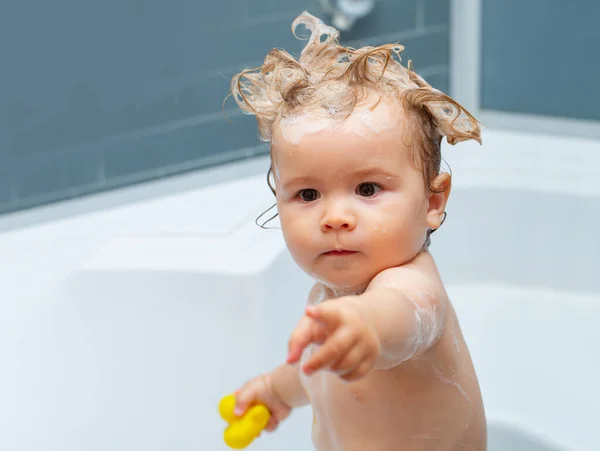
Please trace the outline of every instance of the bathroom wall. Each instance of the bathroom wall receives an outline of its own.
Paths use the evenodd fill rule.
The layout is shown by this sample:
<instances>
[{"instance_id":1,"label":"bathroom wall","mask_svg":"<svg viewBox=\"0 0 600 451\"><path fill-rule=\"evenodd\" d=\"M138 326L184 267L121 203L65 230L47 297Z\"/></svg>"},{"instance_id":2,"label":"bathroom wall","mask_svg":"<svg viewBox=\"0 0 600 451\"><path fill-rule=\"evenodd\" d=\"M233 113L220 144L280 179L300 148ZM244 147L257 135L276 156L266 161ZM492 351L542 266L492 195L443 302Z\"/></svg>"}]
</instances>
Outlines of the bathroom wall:
<instances>
[{"instance_id":1,"label":"bathroom wall","mask_svg":"<svg viewBox=\"0 0 600 451\"><path fill-rule=\"evenodd\" d=\"M482 0L482 67L481 106L484 110L587 120L600 121L600 61L598 47L600 43L600 3L593 0L574 0L567 2L556 0Z\"/></svg>"},{"instance_id":2,"label":"bathroom wall","mask_svg":"<svg viewBox=\"0 0 600 451\"><path fill-rule=\"evenodd\" d=\"M225 0L202 2L195 0L111 0L100 2L64 0L53 1L29 0L7 4L0 16L0 52L3 56L0 84L0 214L24 209L234 160L250 158L267 151L257 140L254 118L240 115L232 99L222 108L232 73L244 67L257 67L270 47L284 47L297 55L302 44L291 35L290 26L294 17L305 9L327 21L318 0ZM435 87L448 90L449 39L449 0L379 0L370 16L358 22L350 32L342 33L342 43L354 46L400 41L406 46L405 61L412 58L416 67Z\"/></svg>"}]
</instances>

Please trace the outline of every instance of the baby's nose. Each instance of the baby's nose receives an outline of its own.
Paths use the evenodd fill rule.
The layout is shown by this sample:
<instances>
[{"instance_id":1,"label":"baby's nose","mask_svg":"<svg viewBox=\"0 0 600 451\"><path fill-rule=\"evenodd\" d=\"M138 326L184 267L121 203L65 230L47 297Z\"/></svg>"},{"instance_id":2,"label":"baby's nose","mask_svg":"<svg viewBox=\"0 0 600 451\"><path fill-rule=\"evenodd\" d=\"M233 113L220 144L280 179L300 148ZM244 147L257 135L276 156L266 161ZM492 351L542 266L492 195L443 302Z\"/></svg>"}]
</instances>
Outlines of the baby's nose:
<instances>
[{"instance_id":1,"label":"baby's nose","mask_svg":"<svg viewBox=\"0 0 600 451\"><path fill-rule=\"evenodd\" d=\"M356 226L356 220L352 214L338 211L336 212L328 212L323 219L321 223L321 229L324 231L345 230L349 231L353 230Z\"/></svg>"}]
</instances>

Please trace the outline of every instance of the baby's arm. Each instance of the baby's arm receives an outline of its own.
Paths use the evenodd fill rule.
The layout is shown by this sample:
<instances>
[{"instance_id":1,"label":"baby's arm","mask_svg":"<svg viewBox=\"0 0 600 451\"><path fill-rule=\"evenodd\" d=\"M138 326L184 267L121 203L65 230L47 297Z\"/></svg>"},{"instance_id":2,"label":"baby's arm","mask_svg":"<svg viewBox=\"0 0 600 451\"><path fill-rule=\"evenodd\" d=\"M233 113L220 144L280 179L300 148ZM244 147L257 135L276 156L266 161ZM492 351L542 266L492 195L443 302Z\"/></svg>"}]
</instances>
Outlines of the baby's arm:
<instances>
[{"instance_id":1,"label":"baby's arm","mask_svg":"<svg viewBox=\"0 0 600 451\"><path fill-rule=\"evenodd\" d=\"M303 386L300 381L300 372L298 364L291 365L286 363L279 366L272 371L272 383L273 391L276 393L280 400L291 408L295 408L303 406L309 403L309 399Z\"/></svg>"},{"instance_id":2,"label":"baby's arm","mask_svg":"<svg viewBox=\"0 0 600 451\"><path fill-rule=\"evenodd\" d=\"M308 403L308 399L299 377L299 370L297 365L282 364L271 371L249 380L236 392L236 403L234 414L240 416L244 414L248 408L255 404L264 404L272 413L266 429L271 432L276 429L279 423L287 418L293 408L299 407Z\"/></svg>"},{"instance_id":3,"label":"baby's arm","mask_svg":"<svg viewBox=\"0 0 600 451\"><path fill-rule=\"evenodd\" d=\"M273 431L279 423L287 417L292 409L308 404L309 400L300 379L300 371L299 364L287 362L269 372L254 378L245 383L236 394L236 407L234 411L235 415L242 415L252 404L259 403L265 404L272 414L266 430ZM309 294L308 303L312 304L321 292L321 288L315 285Z\"/></svg>"},{"instance_id":4,"label":"baby's arm","mask_svg":"<svg viewBox=\"0 0 600 451\"><path fill-rule=\"evenodd\" d=\"M308 375L322 369L327 369L340 375L342 379L349 381L358 380L374 368L383 369L391 368L429 349L441 335L445 319L446 295L441 283L427 277L419 270L403 267L387 269L376 276L363 294L340 297L320 304L307 307L306 313L292 334L289 347L288 364L299 363L303 350L311 343L317 343L322 345L303 365L302 370Z\"/></svg>"},{"instance_id":5,"label":"baby's arm","mask_svg":"<svg viewBox=\"0 0 600 451\"><path fill-rule=\"evenodd\" d=\"M274 391L283 402L292 408L304 406L310 402L305 390L300 380L300 366L297 362L293 364L289 362L281 365L272 371L272 383ZM316 283L310 290L307 301L307 305L312 305L322 299L324 295L324 288L321 283Z\"/></svg>"},{"instance_id":6,"label":"baby's arm","mask_svg":"<svg viewBox=\"0 0 600 451\"><path fill-rule=\"evenodd\" d=\"M404 268L392 268L381 273L373 279L368 290L357 298L361 310L376 330L381 346L381 353L375 364L376 369L390 368L426 351L438 340L443 330L446 306L446 297L439 287L417 270Z\"/></svg>"}]
</instances>

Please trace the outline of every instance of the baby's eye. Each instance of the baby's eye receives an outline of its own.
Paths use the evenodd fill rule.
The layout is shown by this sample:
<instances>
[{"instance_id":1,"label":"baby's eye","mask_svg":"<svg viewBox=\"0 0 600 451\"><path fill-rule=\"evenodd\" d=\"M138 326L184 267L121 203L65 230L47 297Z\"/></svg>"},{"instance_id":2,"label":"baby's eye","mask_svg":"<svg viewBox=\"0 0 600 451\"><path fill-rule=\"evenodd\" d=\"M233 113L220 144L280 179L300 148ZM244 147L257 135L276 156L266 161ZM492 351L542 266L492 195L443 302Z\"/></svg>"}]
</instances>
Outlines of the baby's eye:
<instances>
[{"instance_id":1,"label":"baby's eye","mask_svg":"<svg viewBox=\"0 0 600 451\"><path fill-rule=\"evenodd\" d=\"M358 186L356 190L356 193L361 196L366 197L371 197L373 196L381 190L380 186L376 184L371 182L366 182L368 183L363 183Z\"/></svg>"},{"instance_id":2,"label":"baby's eye","mask_svg":"<svg viewBox=\"0 0 600 451\"><path fill-rule=\"evenodd\" d=\"M299 191L298 195L303 201L307 202L311 202L317 200L320 196L320 194L317 190L313 189L304 189L300 191Z\"/></svg>"}]
</instances>

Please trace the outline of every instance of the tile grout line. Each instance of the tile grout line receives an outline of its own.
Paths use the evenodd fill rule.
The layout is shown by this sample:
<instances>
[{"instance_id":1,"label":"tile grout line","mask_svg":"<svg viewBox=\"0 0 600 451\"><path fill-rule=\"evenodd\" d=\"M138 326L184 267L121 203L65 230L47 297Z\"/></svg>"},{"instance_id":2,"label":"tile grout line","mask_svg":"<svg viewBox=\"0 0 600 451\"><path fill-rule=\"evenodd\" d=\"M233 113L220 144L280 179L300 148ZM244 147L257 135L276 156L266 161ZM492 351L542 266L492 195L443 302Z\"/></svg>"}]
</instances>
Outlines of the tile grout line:
<instances>
[{"instance_id":1,"label":"tile grout line","mask_svg":"<svg viewBox=\"0 0 600 451\"><path fill-rule=\"evenodd\" d=\"M425 12L426 14L424 0L417 0L416 13L416 28L419 29L424 29L425 27Z\"/></svg>"},{"instance_id":2,"label":"tile grout line","mask_svg":"<svg viewBox=\"0 0 600 451\"><path fill-rule=\"evenodd\" d=\"M249 6L248 2L251 0L242 0L242 2L243 2L241 7L242 9L242 23L245 24L249 17Z\"/></svg>"},{"instance_id":3,"label":"tile grout line","mask_svg":"<svg viewBox=\"0 0 600 451\"><path fill-rule=\"evenodd\" d=\"M291 20L298 14L291 12L283 12L266 14L250 18L248 6L245 9L245 16L242 25L226 25L216 28L215 31L243 30L245 28L260 25L269 25L273 23L278 23L284 20L289 20L291 25Z\"/></svg>"},{"instance_id":4,"label":"tile grout line","mask_svg":"<svg viewBox=\"0 0 600 451\"><path fill-rule=\"evenodd\" d=\"M186 128L230 118L242 117L245 114L237 109L226 110L225 116L222 111L210 113L179 119L155 126L143 128L111 136L87 145L95 146L118 142L129 139L139 138L152 136L174 131L182 128ZM448 25L438 25L425 28L421 30L415 29L346 42L342 45L356 47L359 45L375 39L380 40L384 39L389 41L400 40L395 38L411 39L448 30ZM443 66L429 66L420 72L430 75L434 73L441 73L449 67L445 65ZM63 149L58 153L62 155L79 151L81 146L75 148ZM213 73L222 73L223 69L217 69L210 71Z\"/></svg>"},{"instance_id":5,"label":"tile grout line","mask_svg":"<svg viewBox=\"0 0 600 451\"><path fill-rule=\"evenodd\" d=\"M264 155L268 153L264 145L259 145L240 148L209 156L202 157L192 160L169 165L161 168L141 170L130 174L109 178L105 177L104 181L97 181L80 185L76 187L64 188L45 194L41 194L19 198L14 183L10 186L16 196L2 206L7 207L19 207L27 209L85 195L105 192L113 189L130 186L139 183L150 182L158 177L159 179L208 168L214 166ZM13 210L9 208L6 212L0 209L0 214L20 211L20 209Z\"/></svg>"},{"instance_id":6,"label":"tile grout line","mask_svg":"<svg viewBox=\"0 0 600 451\"><path fill-rule=\"evenodd\" d=\"M418 70L419 75L423 76L421 77L426 77L434 75L439 75L449 73L449 66L447 65L434 65L432 66L428 66L420 70Z\"/></svg>"},{"instance_id":7,"label":"tile grout line","mask_svg":"<svg viewBox=\"0 0 600 451\"><path fill-rule=\"evenodd\" d=\"M443 32L448 30L449 26L445 24L443 25L438 25L427 27L420 29L415 28L409 30L401 31L359 39L342 43L345 46L350 46L355 48L359 46L372 44L372 41L376 41L381 42L381 41L392 42L401 41L421 37L437 33Z\"/></svg>"}]
</instances>

